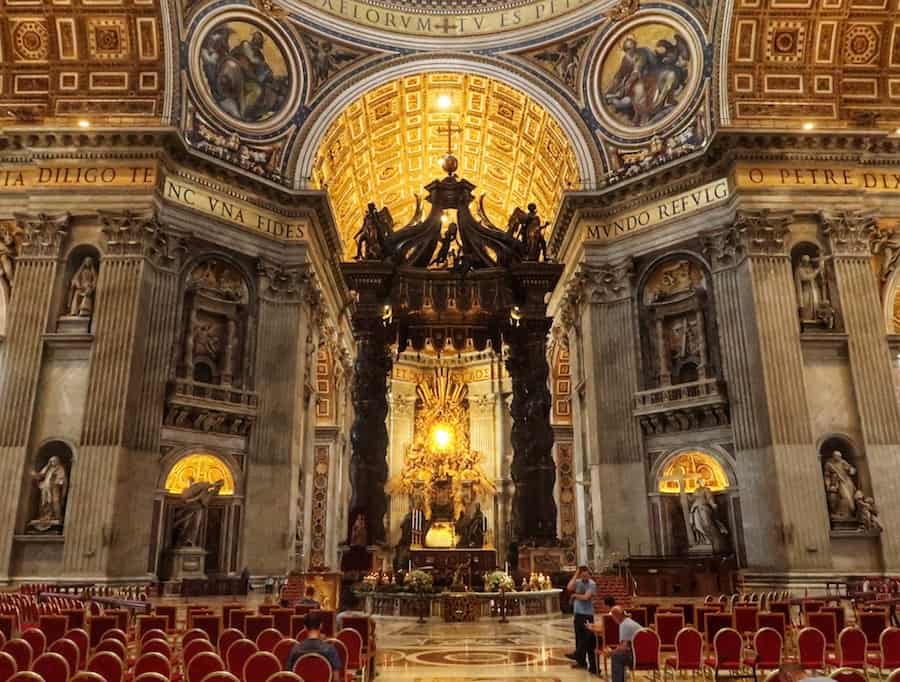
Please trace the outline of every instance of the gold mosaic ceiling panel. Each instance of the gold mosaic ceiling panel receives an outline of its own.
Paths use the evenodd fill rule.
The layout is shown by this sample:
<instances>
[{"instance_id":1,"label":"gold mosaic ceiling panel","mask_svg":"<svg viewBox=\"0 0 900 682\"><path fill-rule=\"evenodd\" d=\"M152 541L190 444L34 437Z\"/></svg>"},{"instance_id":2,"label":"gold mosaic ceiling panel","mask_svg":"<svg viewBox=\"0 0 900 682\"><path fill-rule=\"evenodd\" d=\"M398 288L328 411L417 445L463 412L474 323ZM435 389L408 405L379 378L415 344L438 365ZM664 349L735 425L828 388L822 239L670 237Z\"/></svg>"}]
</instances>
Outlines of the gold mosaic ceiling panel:
<instances>
[{"instance_id":1,"label":"gold mosaic ceiling panel","mask_svg":"<svg viewBox=\"0 0 900 682\"><path fill-rule=\"evenodd\" d=\"M453 151L461 159L458 174L477 185L476 197L484 193L486 210L495 224L504 224L515 208L535 201L544 220L553 220L564 189L578 185L577 162L571 144L555 119L529 96L502 83L484 77L464 74L434 73L406 77L376 88L348 106L333 123L322 142L316 163L316 180L329 191L348 258L354 253L352 237L360 227L368 201L387 206L399 227L407 223L415 210L415 194L425 195L423 186L443 175L438 163L447 151L447 126L463 129L453 134ZM442 106L448 96L450 106Z\"/></svg>"}]
</instances>

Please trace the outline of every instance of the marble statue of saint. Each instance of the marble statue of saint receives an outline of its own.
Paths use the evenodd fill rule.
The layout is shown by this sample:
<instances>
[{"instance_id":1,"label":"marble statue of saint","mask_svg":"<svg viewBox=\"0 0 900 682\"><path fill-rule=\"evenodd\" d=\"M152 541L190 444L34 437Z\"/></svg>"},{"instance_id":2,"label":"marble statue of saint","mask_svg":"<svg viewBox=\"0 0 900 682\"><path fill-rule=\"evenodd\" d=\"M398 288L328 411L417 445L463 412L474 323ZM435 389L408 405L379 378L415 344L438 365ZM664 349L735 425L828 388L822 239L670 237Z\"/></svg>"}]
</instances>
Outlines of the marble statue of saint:
<instances>
[{"instance_id":1,"label":"marble statue of saint","mask_svg":"<svg viewBox=\"0 0 900 682\"><path fill-rule=\"evenodd\" d=\"M9 229L0 229L0 277L6 280L7 286L11 288L13 279L14 269L14 261L16 253L16 243Z\"/></svg>"},{"instance_id":2,"label":"marble statue of saint","mask_svg":"<svg viewBox=\"0 0 900 682\"><path fill-rule=\"evenodd\" d=\"M367 530L366 521L364 515L358 514L355 520L351 530L350 545L354 547L363 547L367 545Z\"/></svg>"},{"instance_id":3,"label":"marble statue of saint","mask_svg":"<svg viewBox=\"0 0 900 682\"><path fill-rule=\"evenodd\" d=\"M31 475L37 483L40 494L39 516L31 523L43 531L54 525L61 525L63 518L63 509L67 493L68 483L65 467L59 457L51 456L45 466L39 471L33 471Z\"/></svg>"},{"instance_id":4,"label":"marble statue of saint","mask_svg":"<svg viewBox=\"0 0 900 682\"><path fill-rule=\"evenodd\" d=\"M883 254L880 273L882 282L886 282L891 276L900 262L900 235L893 231L884 230L878 232L872 243L872 249L874 254Z\"/></svg>"},{"instance_id":5,"label":"marble statue of saint","mask_svg":"<svg viewBox=\"0 0 900 682\"><path fill-rule=\"evenodd\" d=\"M873 531L882 532L884 528L878 516L877 509L875 505L874 500L871 496L866 496L859 490L857 490L854 497L860 520L866 531Z\"/></svg>"},{"instance_id":6,"label":"marble statue of saint","mask_svg":"<svg viewBox=\"0 0 900 682\"><path fill-rule=\"evenodd\" d=\"M711 545L714 554L724 554L727 550L727 545L724 537L727 533L727 529L716 517L717 505L710 489L703 484L695 490L690 504L689 517L692 532L696 544L702 544L707 543Z\"/></svg>"},{"instance_id":7,"label":"marble statue of saint","mask_svg":"<svg viewBox=\"0 0 900 682\"><path fill-rule=\"evenodd\" d=\"M800 259L795 272L795 284L799 300L800 317L802 322L809 323L817 323L823 303L828 303L825 293L824 267L820 260L816 262L808 255L804 254Z\"/></svg>"},{"instance_id":8,"label":"marble statue of saint","mask_svg":"<svg viewBox=\"0 0 900 682\"><path fill-rule=\"evenodd\" d=\"M195 482L192 478L188 478L190 483L181 493L183 505L176 510L174 526L178 532L177 547L198 547L199 536L204 515L213 497L217 496L224 485L224 480L219 480L213 483L203 482Z\"/></svg>"},{"instance_id":9,"label":"marble statue of saint","mask_svg":"<svg viewBox=\"0 0 900 682\"><path fill-rule=\"evenodd\" d=\"M828 505L831 518L835 521L843 521L852 520L856 513L856 499L857 487L853 478L856 474L856 469L843 456L841 452L835 450L825 462L823 468Z\"/></svg>"},{"instance_id":10,"label":"marble statue of saint","mask_svg":"<svg viewBox=\"0 0 900 682\"><path fill-rule=\"evenodd\" d=\"M97 281L97 271L92 257L86 257L72 278L69 286L68 307L68 316L73 317L92 317L95 293Z\"/></svg>"}]
</instances>

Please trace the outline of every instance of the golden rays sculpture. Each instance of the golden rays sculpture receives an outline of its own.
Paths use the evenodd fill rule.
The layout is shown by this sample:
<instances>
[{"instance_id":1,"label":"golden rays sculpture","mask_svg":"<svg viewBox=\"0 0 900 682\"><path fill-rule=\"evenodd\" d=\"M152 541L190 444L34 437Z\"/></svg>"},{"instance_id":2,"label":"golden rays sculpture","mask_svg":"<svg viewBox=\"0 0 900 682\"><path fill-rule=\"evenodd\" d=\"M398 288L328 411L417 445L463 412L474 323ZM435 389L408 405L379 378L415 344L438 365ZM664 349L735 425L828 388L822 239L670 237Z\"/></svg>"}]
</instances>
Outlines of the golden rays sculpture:
<instances>
[{"instance_id":1,"label":"golden rays sculpture","mask_svg":"<svg viewBox=\"0 0 900 682\"><path fill-rule=\"evenodd\" d=\"M404 494L409 496L414 507L423 510L426 519L432 519L432 503L449 488L453 509L453 520L457 519L469 501L497 492L480 467L482 454L470 449L469 430L469 410L467 396L468 388L448 369L437 369L429 381L424 381L417 386L418 401L416 407L413 442L406 450L403 471L389 483L390 494Z\"/></svg>"}]
</instances>

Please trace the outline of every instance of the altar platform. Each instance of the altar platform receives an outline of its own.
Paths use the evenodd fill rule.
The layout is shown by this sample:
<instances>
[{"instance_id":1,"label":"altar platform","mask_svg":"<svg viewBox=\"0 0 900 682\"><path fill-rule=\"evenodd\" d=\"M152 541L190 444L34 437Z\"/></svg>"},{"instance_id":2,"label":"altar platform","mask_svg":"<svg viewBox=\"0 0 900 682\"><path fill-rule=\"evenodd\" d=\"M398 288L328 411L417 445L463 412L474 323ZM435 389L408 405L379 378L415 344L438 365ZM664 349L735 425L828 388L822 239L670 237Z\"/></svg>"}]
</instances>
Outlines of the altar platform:
<instances>
[{"instance_id":1,"label":"altar platform","mask_svg":"<svg viewBox=\"0 0 900 682\"><path fill-rule=\"evenodd\" d=\"M501 617L501 608L505 608L507 619L559 615L561 611L560 602L560 588L542 591L508 592L502 596L495 592L446 592L431 594L373 592L363 594L366 612L379 616L414 618L431 618L452 622L460 622Z\"/></svg>"},{"instance_id":2,"label":"altar platform","mask_svg":"<svg viewBox=\"0 0 900 682\"><path fill-rule=\"evenodd\" d=\"M433 568L435 575L452 575L459 566L469 566L473 575L479 576L497 569L497 551L492 548L441 548L419 547L413 546L410 550L410 558L413 569Z\"/></svg>"}]
</instances>

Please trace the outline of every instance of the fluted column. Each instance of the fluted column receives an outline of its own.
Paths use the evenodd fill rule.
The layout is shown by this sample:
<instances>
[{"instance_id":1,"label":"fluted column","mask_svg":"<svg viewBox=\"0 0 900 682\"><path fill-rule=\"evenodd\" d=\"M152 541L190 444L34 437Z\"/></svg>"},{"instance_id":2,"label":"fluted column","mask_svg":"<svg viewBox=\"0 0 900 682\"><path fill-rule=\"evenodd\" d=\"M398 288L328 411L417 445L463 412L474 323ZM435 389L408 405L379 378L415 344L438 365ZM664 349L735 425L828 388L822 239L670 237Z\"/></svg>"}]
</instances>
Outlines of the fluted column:
<instances>
[{"instance_id":1,"label":"fluted column","mask_svg":"<svg viewBox=\"0 0 900 682\"><path fill-rule=\"evenodd\" d=\"M706 235L706 244L714 272L713 276L725 376L729 389L748 562L751 568L809 569L830 567L830 542L821 477L810 425L791 266L785 242L791 215L761 211L741 213L731 228Z\"/></svg>"},{"instance_id":2,"label":"fluted column","mask_svg":"<svg viewBox=\"0 0 900 682\"><path fill-rule=\"evenodd\" d=\"M24 474L35 399L39 380L43 345L43 335L46 331L61 247L67 234L68 216L18 215L17 222L23 238L17 258L8 312L7 338L0 346L0 581L9 578L11 552L22 492L27 490Z\"/></svg>"},{"instance_id":3,"label":"fluted column","mask_svg":"<svg viewBox=\"0 0 900 682\"><path fill-rule=\"evenodd\" d=\"M415 384L393 380L391 384L389 423L389 473L390 479L399 476L403 468L407 449L412 443L414 435L414 426ZM401 534L400 526L409 507L409 502L404 495L390 495L390 528L388 540L391 544L397 544Z\"/></svg>"},{"instance_id":4,"label":"fluted column","mask_svg":"<svg viewBox=\"0 0 900 682\"><path fill-rule=\"evenodd\" d=\"M821 215L822 230L830 247L845 326L848 336L848 353L862 431L864 452L868 465L873 495L886 531L881 534L881 545L885 569L892 571L900 569L900 535L895 530L900 527L900 472L897 455L900 444L900 412L895 393L891 360L885 330L878 282L872 267L870 246L875 227L870 216L856 211Z\"/></svg>"},{"instance_id":5,"label":"fluted column","mask_svg":"<svg viewBox=\"0 0 900 682\"><path fill-rule=\"evenodd\" d=\"M148 259L155 256L165 239L153 215L138 215L127 212L101 213L102 230L107 246L100 266L92 328L94 337L80 449L72 468L66 523L62 570L66 576L87 578L105 575L139 575L145 571L146 536L153 501L148 491L137 490L134 480L153 481L158 444L134 416L148 406L139 399L143 395L150 402L162 402L161 384L147 389L156 401L143 392L149 382L145 370L156 369L147 345L151 315L146 314L154 295ZM111 561L113 547L121 537L126 544L116 548L119 561ZM155 449L136 457L134 451L147 446ZM138 445L137 430L144 436Z\"/></svg>"},{"instance_id":6,"label":"fluted column","mask_svg":"<svg viewBox=\"0 0 900 682\"><path fill-rule=\"evenodd\" d=\"M304 379L307 360L306 346L310 319L307 296L310 283L306 267L263 262L259 263L259 316L255 365L255 387L259 395L259 416L254 428L246 475L246 510L243 533L243 561L252 574L275 574L285 571L289 567L293 538L289 521L295 513L302 463L313 460L313 454L304 452L304 444L313 445L308 438L307 402L304 392ZM313 475L309 467L305 474Z\"/></svg>"}]
</instances>

